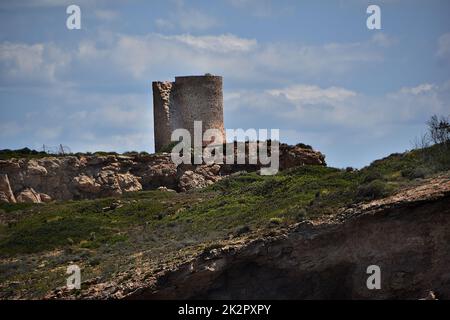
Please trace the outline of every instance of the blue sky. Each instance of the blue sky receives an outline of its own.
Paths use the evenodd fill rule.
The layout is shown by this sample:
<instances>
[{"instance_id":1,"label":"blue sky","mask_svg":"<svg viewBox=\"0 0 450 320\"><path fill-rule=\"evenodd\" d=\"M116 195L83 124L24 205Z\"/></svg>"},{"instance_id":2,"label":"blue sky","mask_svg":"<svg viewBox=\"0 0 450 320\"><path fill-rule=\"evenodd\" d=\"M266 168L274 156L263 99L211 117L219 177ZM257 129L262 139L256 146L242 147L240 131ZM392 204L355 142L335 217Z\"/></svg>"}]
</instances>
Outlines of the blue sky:
<instances>
[{"instance_id":1,"label":"blue sky","mask_svg":"<svg viewBox=\"0 0 450 320\"><path fill-rule=\"evenodd\" d=\"M40 148L44 145L67 145L74 151L114 150L121 152L129 150L154 151L151 84L155 80L170 80L179 75L212 73L224 76L224 97L225 127L230 128L279 128L281 141L291 143L304 142L325 153L329 165L340 167L350 166L361 167L380 157L412 148L414 139L425 131L425 122L433 114L450 115L450 1L403 1L399 0L369 1L359 0L297 1L246 0L180 1L23 0L0 2L0 148ZM77 3L81 9L82 30L67 30L66 25L66 6ZM368 30L366 26L368 4L378 4L381 9L382 30Z\"/></svg>"}]
</instances>

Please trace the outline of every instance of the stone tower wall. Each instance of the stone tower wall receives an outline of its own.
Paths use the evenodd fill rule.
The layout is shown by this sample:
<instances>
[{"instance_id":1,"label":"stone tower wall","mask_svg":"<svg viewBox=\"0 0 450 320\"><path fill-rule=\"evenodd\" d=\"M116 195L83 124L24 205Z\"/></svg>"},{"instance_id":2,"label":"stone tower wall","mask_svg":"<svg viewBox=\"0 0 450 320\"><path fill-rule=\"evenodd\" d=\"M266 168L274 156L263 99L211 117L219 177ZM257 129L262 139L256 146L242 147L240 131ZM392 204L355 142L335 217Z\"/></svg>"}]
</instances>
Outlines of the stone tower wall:
<instances>
[{"instance_id":1,"label":"stone tower wall","mask_svg":"<svg viewBox=\"0 0 450 320\"><path fill-rule=\"evenodd\" d=\"M170 143L171 126L170 125L170 96L173 82L152 82L153 95L153 99L154 127L154 132L155 150L158 151L162 148Z\"/></svg>"},{"instance_id":2,"label":"stone tower wall","mask_svg":"<svg viewBox=\"0 0 450 320\"><path fill-rule=\"evenodd\" d=\"M153 82L154 117L155 143L155 151L157 152L170 143L170 138L172 131L179 128L183 128L189 130L193 139L194 131L194 121L202 121L202 129L204 133L209 128L214 128L221 131L223 140L225 141L225 136L223 118L223 104L222 77L206 75L204 76L192 76L176 77L174 82Z\"/></svg>"}]
</instances>

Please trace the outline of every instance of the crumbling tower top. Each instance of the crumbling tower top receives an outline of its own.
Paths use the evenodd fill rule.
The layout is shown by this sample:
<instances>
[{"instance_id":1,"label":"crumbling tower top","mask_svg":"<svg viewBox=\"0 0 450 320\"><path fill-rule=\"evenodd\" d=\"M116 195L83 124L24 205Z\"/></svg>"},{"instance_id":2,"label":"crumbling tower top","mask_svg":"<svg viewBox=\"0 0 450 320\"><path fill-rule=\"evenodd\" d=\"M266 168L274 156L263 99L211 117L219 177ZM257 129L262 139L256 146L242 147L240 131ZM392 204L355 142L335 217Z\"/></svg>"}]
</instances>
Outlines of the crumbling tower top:
<instances>
[{"instance_id":1,"label":"crumbling tower top","mask_svg":"<svg viewBox=\"0 0 450 320\"><path fill-rule=\"evenodd\" d=\"M222 134L225 142L225 135L223 119L223 102L222 77L208 74L202 76L180 76L176 77L174 82L152 82L153 94L154 125L155 143L155 152L159 151L172 142L170 140L173 130L181 128L187 129L193 138L194 132L194 121L202 121L202 133L209 129L218 129Z\"/></svg>"}]
</instances>

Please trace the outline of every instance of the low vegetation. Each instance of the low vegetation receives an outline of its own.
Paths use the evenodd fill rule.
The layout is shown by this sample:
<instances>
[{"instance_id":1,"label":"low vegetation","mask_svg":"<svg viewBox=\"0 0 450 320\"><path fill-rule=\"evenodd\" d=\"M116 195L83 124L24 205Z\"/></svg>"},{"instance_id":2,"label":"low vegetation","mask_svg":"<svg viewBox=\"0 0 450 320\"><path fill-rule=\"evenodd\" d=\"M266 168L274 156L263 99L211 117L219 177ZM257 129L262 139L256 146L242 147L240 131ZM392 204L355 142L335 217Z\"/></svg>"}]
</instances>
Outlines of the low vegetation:
<instances>
[{"instance_id":1,"label":"low vegetation","mask_svg":"<svg viewBox=\"0 0 450 320\"><path fill-rule=\"evenodd\" d=\"M116 156L121 154L116 152L106 151L86 152L82 153L80 152L76 153L72 153L50 152L39 151L27 148L11 150L12 149L0 149L0 160L8 160L13 158L38 159L51 156L53 157L76 156L76 157L85 156ZM129 156L147 155L150 153L143 151L140 152L134 151L123 152L122 155Z\"/></svg>"},{"instance_id":2,"label":"low vegetation","mask_svg":"<svg viewBox=\"0 0 450 320\"><path fill-rule=\"evenodd\" d=\"M29 159L36 158L41 158L49 155L45 152L41 151L32 150L28 148L24 148L22 149L13 150L9 149L4 149L0 150L0 160L5 160L13 158L25 158Z\"/></svg>"}]
</instances>

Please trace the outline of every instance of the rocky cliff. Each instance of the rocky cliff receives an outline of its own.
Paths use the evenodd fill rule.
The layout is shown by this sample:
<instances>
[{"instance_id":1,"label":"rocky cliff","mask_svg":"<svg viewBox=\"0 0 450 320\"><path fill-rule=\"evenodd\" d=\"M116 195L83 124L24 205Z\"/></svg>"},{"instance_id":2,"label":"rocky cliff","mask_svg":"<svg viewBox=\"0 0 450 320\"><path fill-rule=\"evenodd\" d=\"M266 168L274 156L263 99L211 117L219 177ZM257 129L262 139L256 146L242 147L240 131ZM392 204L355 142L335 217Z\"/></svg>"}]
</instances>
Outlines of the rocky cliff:
<instances>
[{"instance_id":1,"label":"rocky cliff","mask_svg":"<svg viewBox=\"0 0 450 320\"><path fill-rule=\"evenodd\" d=\"M0 202L32 202L36 203L54 200L69 200L88 199L119 195L125 192L155 189L160 187L184 191L207 186L219 180L223 177L239 171L255 171L259 169L260 165L232 165L228 164L220 165L181 165L177 167L171 160L170 154L161 154L126 156L121 155L48 157L37 159L20 159L0 160ZM325 165L324 156L320 153L301 145L293 146L280 144L280 170L308 164Z\"/></svg>"},{"instance_id":2,"label":"rocky cliff","mask_svg":"<svg viewBox=\"0 0 450 320\"><path fill-rule=\"evenodd\" d=\"M446 174L440 177L427 180L417 186L406 189L384 199L352 205L341 210L335 215L301 223L264 234L252 234L236 240L223 241L215 247L207 249L196 256L186 257L171 265L156 269L143 265L139 273L125 273L110 281L85 281L83 290L76 298L179 299L213 298L254 299L417 299L429 296L444 299L450 298L450 184L450 176ZM381 270L381 290L369 290L366 285L368 275L365 270L371 265L378 265ZM73 298L70 292L60 289L49 294L47 298Z\"/></svg>"}]
</instances>

